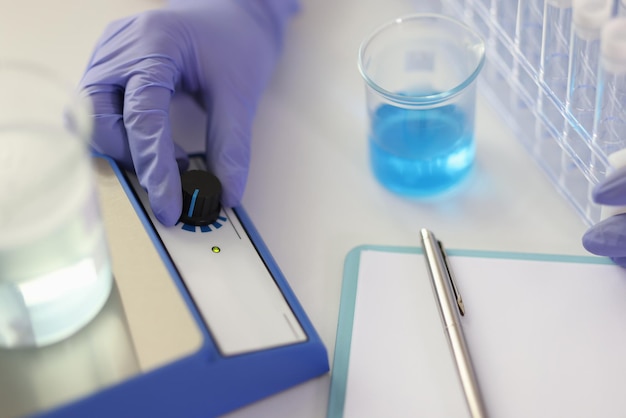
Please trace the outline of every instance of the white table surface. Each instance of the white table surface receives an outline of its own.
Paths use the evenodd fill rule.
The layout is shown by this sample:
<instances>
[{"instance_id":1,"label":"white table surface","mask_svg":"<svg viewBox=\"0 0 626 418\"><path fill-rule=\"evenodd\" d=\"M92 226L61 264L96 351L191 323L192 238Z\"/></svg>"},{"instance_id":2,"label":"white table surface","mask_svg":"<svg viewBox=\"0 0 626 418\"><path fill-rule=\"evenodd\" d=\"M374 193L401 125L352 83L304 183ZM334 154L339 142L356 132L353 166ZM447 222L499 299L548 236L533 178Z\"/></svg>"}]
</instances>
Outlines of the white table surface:
<instances>
[{"instance_id":1,"label":"white table surface","mask_svg":"<svg viewBox=\"0 0 626 418\"><path fill-rule=\"evenodd\" d=\"M332 365L344 257L351 248L361 244L418 246L418 228L429 227L450 248L577 254L586 254L579 241L586 226L570 206L557 192L485 100L479 96L476 127L477 163L474 172L461 190L429 200L413 200L392 195L375 181L368 166L364 87L355 63L360 40L381 23L410 12L437 9L406 0L303 0L302 11L288 27L285 49L269 87L260 104L253 132L251 172L243 203L245 207L327 347ZM98 1L64 0L2 0L0 8L0 57L35 60L63 73L69 80L78 82L98 37L111 20L150 8L162 7L163 2L154 0L118 0ZM228 417L324 417L326 413L330 373L232 413Z\"/></svg>"}]
</instances>

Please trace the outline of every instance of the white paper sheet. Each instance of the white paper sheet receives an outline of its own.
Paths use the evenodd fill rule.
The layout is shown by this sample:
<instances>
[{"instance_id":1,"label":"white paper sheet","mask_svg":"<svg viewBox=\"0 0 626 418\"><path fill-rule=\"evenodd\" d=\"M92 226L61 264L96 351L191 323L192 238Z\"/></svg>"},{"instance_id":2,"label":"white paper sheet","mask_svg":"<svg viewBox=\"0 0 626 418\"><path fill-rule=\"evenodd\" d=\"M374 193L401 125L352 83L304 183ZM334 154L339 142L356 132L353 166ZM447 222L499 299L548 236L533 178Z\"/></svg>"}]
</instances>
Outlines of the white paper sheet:
<instances>
[{"instance_id":1,"label":"white paper sheet","mask_svg":"<svg viewBox=\"0 0 626 418\"><path fill-rule=\"evenodd\" d=\"M592 264L542 260L510 259L453 255L449 258L467 309L462 324L490 417L626 417L626 270L610 264ZM432 293L423 254L366 250L361 253L346 389L344 417L462 417L468 415Z\"/></svg>"},{"instance_id":2,"label":"white paper sheet","mask_svg":"<svg viewBox=\"0 0 626 418\"><path fill-rule=\"evenodd\" d=\"M464 417L469 416L461 387L447 343L429 280L424 259L413 254L389 253L365 250L361 255L353 327L344 412L344 418L386 417Z\"/></svg>"}]
</instances>

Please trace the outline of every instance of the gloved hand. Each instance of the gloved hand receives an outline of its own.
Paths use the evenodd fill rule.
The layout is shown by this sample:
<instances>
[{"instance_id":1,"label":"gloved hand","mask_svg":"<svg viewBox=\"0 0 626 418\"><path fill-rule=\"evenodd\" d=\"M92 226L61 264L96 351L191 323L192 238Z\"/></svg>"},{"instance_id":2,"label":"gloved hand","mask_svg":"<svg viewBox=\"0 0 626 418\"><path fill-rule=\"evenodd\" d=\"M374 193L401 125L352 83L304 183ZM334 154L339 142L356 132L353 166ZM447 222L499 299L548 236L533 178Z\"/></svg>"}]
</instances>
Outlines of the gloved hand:
<instances>
[{"instance_id":1,"label":"gloved hand","mask_svg":"<svg viewBox=\"0 0 626 418\"><path fill-rule=\"evenodd\" d=\"M626 214L619 214L607 218L590 228L583 236L583 246L590 252L595 254L609 257L617 264L626 267ZM592 194L594 201L599 204L617 206L626 206L626 166L624 168L614 171L595 187Z\"/></svg>"},{"instance_id":2,"label":"gloved hand","mask_svg":"<svg viewBox=\"0 0 626 418\"><path fill-rule=\"evenodd\" d=\"M182 196L179 171L188 167L187 154L173 141L169 117L170 98L179 89L193 96L207 112L206 160L208 168L219 178L223 186L222 203L227 206L236 206L242 197L248 173L251 127L257 104L271 74L281 48L285 25L298 8L297 0L171 0L166 8L146 12L110 23L99 41L80 84L81 90L91 97L94 107L94 132L92 143L96 151L110 156L126 169L135 171L140 183L147 191L152 209L158 220L168 226L176 223L182 211Z\"/></svg>"}]
</instances>

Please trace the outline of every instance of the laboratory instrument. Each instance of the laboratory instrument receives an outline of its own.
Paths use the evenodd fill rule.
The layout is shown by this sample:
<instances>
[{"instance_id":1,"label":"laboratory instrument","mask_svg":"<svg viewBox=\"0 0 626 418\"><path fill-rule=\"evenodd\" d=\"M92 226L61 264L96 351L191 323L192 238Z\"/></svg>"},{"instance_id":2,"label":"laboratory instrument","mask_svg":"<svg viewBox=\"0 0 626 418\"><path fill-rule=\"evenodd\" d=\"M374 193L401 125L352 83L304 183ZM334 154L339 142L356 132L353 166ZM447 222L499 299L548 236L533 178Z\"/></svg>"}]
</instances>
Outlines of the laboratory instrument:
<instances>
[{"instance_id":1,"label":"laboratory instrument","mask_svg":"<svg viewBox=\"0 0 626 418\"><path fill-rule=\"evenodd\" d=\"M375 176L385 187L401 195L412 196L428 196L446 191L459 184L470 173L475 157L474 128L476 79L482 68L484 60L484 42L479 34L462 23L449 17L433 14L418 14L399 18L380 27L364 40L359 51L359 68L366 85L366 104L369 118L368 137L371 166Z\"/></svg>"},{"instance_id":2,"label":"laboratory instrument","mask_svg":"<svg viewBox=\"0 0 626 418\"><path fill-rule=\"evenodd\" d=\"M502 27L496 16L496 5L504 2L472 0L444 0L445 12L462 19L485 37L488 45L505 45L498 48L486 48L486 69L483 73L481 91L493 105L560 194L567 199L586 225L593 225L601 218L601 207L592 200L591 189L606 176L609 165L607 152L592 143L590 134L585 132L575 115L567 110L564 86L570 84L568 65L564 66L576 45L572 45L572 17L573 12L570 0L524 0L505 2L511 7L517 8L516 29L513 36ZM544 34L539 50L535 49L538 29ZM593 88L600 89L600 84L597 79ZM533 133L528 126L536 126ZM597 53L589 51L587 57ZM551 22L549 27L544 26L547 21ZM613 10L610 21L615 19ZM592 69L594 62L588 62ZM620 108L625 106L622 100Z\"/></svg>"},{"instance_id":3,"label":"laboratory instrument","mask_svg":"<svg viewBox=\"0 0 626 418\"><path fill-rule=\"evenodd\" d=\"M145 235L144 242L157 251L157 259L130 262L118 252L116 281L131 340L132 353L124 356L137 359L124 376L79 397L39 412L37 417L46 418L134 416L218 416L326 373L329 367L326 349L244 209L222 206L215 221L196 225L181 222L169 228L160 223L152 212L146 192L135 175L120 169L111 159L97 158L104 212L107 213L107 227L116 243L122 246ZM132 277L155 265L162 265L166 274L158 277ZM191 156L190 171L206 173L203 157ZM78 345L75 350L98 351L99 347ZM204 185L191 181L191 189L202 189ZM120 210L122 205L131 206L125 213ZM121 369L125 368L111 359L112 364ZM138 256L145 249L137 249Z\"/></svg>"}]
</instances>

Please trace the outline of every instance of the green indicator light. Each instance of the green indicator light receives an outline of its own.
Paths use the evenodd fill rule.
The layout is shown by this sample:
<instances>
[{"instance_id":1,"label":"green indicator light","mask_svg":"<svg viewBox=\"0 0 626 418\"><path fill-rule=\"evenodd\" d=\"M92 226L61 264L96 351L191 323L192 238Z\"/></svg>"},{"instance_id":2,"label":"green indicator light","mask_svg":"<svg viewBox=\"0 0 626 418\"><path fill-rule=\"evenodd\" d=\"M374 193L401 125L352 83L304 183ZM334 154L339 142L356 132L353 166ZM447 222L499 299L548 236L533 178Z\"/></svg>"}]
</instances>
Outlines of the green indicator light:
<instances>
[{"instance_id":1,"label":"green indicator light","mask_svg":"<svg viewBox=\"0 0 626 418\"><path fill-rule=\"evenodd\" d=\"M219 253L221 251L220 247L216 246L213 246L212 248L212 252L215 253Z\"/></svg>"}]
</instances>

